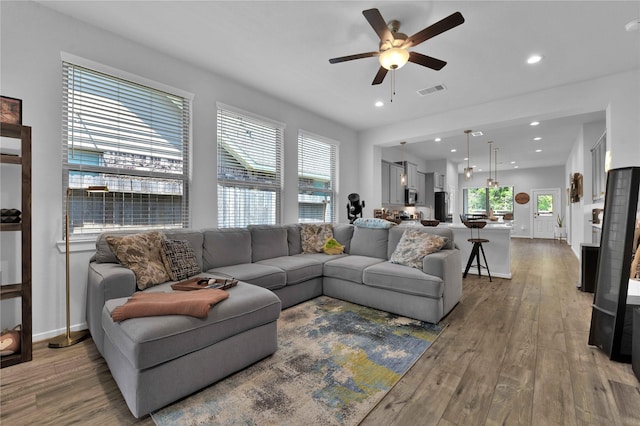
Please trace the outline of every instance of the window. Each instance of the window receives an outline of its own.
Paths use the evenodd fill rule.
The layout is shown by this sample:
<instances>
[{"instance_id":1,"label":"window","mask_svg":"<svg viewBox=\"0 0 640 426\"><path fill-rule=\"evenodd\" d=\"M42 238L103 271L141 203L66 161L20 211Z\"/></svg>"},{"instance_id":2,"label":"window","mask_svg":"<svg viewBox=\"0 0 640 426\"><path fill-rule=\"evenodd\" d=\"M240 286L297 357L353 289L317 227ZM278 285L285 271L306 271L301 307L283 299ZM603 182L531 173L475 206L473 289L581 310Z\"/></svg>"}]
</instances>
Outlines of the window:
<instances>
[{"instance_id":1,"label":"window","mask_svg":"<svg viewBox=\"0 0 640 426\"><path fill-rule=\"evenodd\" d=\"M298 177L299 185L298 196L298 222L327 222L331 223L336 222L335 195L337 152L337 143L303 131L299 131L298 138Z\"/></svg>"},{"instance_id":2,"label":"window","mask_svg":"<svg viewBox=\"0 0 640 426\"><path fill-rule=\"evenodd\" d=\"M508 213L513 214L513 186L505 186L507 187L489 188L480 187L478 188L465 188L463 191L464 214L468 217L483 215L488 214L488 209L492 209L497 216L502 216Z\"/></svg>"},{"instance_id":3,"label":"window","mask_svg":"<svg viewBox=\"0 0 640 426\"><path fill-rule=\"evenodd\" d=\"M282 154L284 125L273 121L236 110L226 105L218 104L217 123L218 133L217 137L218 179L218 227L242 227L252 224L281 224L282 166L281 162Z\"/></svg>"},{"instance_id":4,"label":"window","mask_svg":"<svg viewBox=\"0 0 640 426\"><path fill-rule=\"evenodd\" d=\"M188 168L190 128L190 97L173 94L67 62L63 62L63 106L62 110L63 144L63 186L70 188L69 209L71 235L98 233L107 230L126 228L146 229L153 228L180 228L189 226L188 195ZM85 188L100 185L108 186L109 193L86 193Z\"/></svg>"}]
</instances>

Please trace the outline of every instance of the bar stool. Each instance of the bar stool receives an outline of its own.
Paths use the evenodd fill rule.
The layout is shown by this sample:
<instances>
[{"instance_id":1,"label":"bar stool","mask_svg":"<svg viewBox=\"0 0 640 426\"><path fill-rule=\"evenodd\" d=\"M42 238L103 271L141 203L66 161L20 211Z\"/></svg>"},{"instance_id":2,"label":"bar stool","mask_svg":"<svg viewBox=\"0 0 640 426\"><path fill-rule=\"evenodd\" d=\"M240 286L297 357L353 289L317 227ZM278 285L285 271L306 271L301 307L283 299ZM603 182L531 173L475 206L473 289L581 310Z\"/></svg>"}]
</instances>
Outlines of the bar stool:
<instances>
[{"instance_id":1,"label":"bar stool","mask_svg":"<svg viewBox=\"0 0 640 426\"><path fill-rule=\"evenodd\" d=\"M482 244L490 242L488 239L480 238L480 230L486 226L486 221L463 221L464 225L468 228L470 228L471 233L471 237L467 240L474 244L462 278L466 278L466 277L475 257L477 259L478 275L481 276L481 268L486 268L488 275L491 283L492 279ZM485 265L481 265L480 258L480 251L482 255ZM477 237L474 239L473 233L473 229L477 229Z\"/></svg>"}]
</instances>

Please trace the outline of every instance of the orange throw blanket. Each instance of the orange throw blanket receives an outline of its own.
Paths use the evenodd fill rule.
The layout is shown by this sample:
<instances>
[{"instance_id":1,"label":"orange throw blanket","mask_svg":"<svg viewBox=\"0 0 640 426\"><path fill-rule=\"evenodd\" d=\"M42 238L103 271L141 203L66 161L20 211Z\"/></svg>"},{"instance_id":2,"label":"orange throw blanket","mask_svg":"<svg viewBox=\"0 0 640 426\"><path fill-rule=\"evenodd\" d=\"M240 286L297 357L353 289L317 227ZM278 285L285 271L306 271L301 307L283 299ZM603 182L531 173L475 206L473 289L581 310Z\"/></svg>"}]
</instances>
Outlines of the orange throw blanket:
<instances>
[{"instance_id":1,"label":"orange throw blanket","mask_svg":"<svg viewBox=\"0 0 640 426\"><path fill-rule=\"evenodd\" d=\"M186 315L201 318L206 317L211 306L229 297L228 292L218 289L203 289L197 291L169 293L148 293L140 292L136 293L123 305L116 307L111 314L113 320L119 322L131 318L162 315Z\"/></svg>"}]
</instances>

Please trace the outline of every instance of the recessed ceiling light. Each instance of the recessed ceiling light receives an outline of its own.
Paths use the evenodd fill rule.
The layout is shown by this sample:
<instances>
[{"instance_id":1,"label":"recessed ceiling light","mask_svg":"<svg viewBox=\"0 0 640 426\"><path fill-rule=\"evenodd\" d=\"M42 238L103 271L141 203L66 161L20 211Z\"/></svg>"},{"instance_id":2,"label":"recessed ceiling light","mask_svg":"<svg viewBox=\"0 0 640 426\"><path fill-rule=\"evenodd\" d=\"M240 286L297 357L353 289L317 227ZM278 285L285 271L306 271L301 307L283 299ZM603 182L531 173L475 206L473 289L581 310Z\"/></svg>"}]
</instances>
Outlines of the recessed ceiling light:
<instances>
[{"instance_id":1,"label":"recessed ceiling light","mask_svg":"<svg viewBox=\"0 0 640 426\"><path fill-rule=\"evenodd\" d=\"M454 149L451 149L451 152L455 152L458 150Z\"/></svg>"},{"instance_id":2,"label":"recessed ceiling light","mask_svg":"<svg viewBox=\"0 0 640 426\"><path fill-rule=\"evenodd\" d=\"M530 64L534 64L539 63L542 59L543 58L541 55L533 54L535 55L531 55L527 60L527 63Z\"/></svg>"},{"instance_id":3,"label":"recessed ceiling light","mask_svg":"<svg viewBox=\"0 0 640 426\"><path fill-rule=\"evenodd\" d=\"M536 149L535 152L538 153L542 152L542 149Z\"/></svg>"},{"instance_id":4,"label":"recessed ceiling light","mask_svg":"<svg viewBox=\"0 0 640 426\"><path fill-rule=\"evenodd\" d=\"M433 140L436 142L441 142L442 139L439 137L438 137Z\"/></svg>"},{"instance_id":5,"label":"recessed ceiling light","mask_svg":"<svg viewBox=\"0 0 640 426\"><path fill-rule=\"evenodd\" d=\"M514 164L517 162L515 161L511 161L510 164Z\"/></svg>"},{"instance_id":6,"label":"recessed ceiling light","mask_svg":"<svg viewBox=\"0 0 640 426\"><path fill-rule=\"evenodd\" d=\"M380 101L376 101L374 105L377 107L381 107L384 106L384 102Z\"/></svg>"},{"instance_id":7,"label":"recessed ceiling light","mask_svg":"<svg viewBox=\"0 0 640 426\"><path fill-rule=\"evenodd\" d=\"M514 169L516 169L520 167L516 165L515 167L514 165Z\"/></svg>"},{"instance_id":8,"label":"recessed ceiling light","mask_svg":"<svg viewBox=\"0 0 640 426\"><path fill-rule=\"evenodd\" d=\"M470 158L466 157L462 160L465 161L470 160L468 159Z\"/></svg>"},{"instance_id":9,"label":"recessed ceiling light","mask_svg":"<svg viewBox=\"0 0 640 426\"><path fill-rule=\"evenodd\" d=\"M472 133L471 131L471 135L475 137L483 136L483 132L481 131L473 131Z\"/></svg>"},{"instance_id":10,"label":"recessed ceiling light","mask_svg":"<svg viewBox=\"0 0 640 426\"><path fill-rule=\"evenodd\" d=\"M530 126L536 126L540 124L538 121L534 121L530 123Z\"/></svg>"},{"instance_id":11,"label":"recessed ceiling light","mask_svg":"<svg viewBox=\"0 0 640 426\"><path fill-rule=\"evenodd\" d=\"M536 137L532 140L537 141L538 141L542 139L541 137Z\"/></svg>"}]
</instances>

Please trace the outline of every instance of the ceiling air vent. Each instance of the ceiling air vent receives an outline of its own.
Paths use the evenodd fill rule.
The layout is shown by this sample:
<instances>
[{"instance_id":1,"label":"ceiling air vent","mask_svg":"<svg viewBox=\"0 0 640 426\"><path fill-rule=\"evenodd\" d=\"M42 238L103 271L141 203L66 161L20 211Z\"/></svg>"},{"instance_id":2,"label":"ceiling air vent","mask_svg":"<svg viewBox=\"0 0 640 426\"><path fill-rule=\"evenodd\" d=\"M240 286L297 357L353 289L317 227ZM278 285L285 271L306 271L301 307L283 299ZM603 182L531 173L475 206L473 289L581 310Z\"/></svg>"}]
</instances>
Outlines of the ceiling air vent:
<instances>
[{"instance_id":1,"label":"ceiling air vent","mask_svg":"<svg viewBox=\"0 0 640 426\"><path fill-rule=\"evenodd\" d=\"M446 90L446 86L443 84L439 84L432 87L427 88L418 90L417 93L421 96L425 96L429 94L441 91Z\"/></svg>"}]
</instances>

